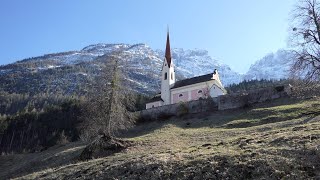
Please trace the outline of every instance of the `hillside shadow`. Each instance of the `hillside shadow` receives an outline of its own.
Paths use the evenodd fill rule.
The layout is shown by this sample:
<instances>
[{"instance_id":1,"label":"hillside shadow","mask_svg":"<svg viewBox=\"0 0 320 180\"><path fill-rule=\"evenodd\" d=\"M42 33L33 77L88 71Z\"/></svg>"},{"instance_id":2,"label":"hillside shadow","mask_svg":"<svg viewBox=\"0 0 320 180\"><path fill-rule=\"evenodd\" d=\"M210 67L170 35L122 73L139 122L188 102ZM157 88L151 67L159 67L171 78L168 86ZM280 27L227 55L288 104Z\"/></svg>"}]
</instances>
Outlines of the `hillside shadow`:
<instances>
[{"instance_id":1,"label":"hillside shadow","mask_svg":"<svg viewBox=\"0 0 320 180\"><path fill-rule=\"evenodd\" d=\"M0 179L7 179L19 177L35 172L49 168L53 168L72 163L77 161L77 157L79 156L85 146L82 142L77 142L73 143L69 143L64 145L58 145L51 147L45 151L33 153L13 154L0 156L0 162L4 162L0 164Z\"/></svg>"}]
</instances>

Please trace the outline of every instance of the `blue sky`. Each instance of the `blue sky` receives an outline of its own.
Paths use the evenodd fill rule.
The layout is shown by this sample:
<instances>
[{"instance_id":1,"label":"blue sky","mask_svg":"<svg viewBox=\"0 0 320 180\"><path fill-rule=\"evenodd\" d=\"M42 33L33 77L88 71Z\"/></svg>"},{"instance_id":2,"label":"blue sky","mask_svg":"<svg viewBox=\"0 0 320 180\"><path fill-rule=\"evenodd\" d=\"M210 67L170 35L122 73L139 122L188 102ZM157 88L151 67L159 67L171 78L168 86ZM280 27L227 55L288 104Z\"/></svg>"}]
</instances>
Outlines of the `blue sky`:
<instances>
[{"instance_id":1,"label":"blue sky","mask_svg":"<svg viewBox=\"0 0 320 180\"><path fill-rule=\"evenodd\" d=\"M116 0L112 1L102 0L56 0L52 1L36 0L1 0L0 5L0 64L7 64L25 58L43 55L43 54L73 50L79 50L88 45L98 43L145 43L153 48L164 49L166 36L167 25L170 25L170 35L172 47L191 49L196 48L208 50L211 56L231 66L234 70L242 73L246 72L252 63L269 53L274 52L281 48L286 48L289 26L289 14L296 0L191 0Z\"/></svg>"}]
</instances>

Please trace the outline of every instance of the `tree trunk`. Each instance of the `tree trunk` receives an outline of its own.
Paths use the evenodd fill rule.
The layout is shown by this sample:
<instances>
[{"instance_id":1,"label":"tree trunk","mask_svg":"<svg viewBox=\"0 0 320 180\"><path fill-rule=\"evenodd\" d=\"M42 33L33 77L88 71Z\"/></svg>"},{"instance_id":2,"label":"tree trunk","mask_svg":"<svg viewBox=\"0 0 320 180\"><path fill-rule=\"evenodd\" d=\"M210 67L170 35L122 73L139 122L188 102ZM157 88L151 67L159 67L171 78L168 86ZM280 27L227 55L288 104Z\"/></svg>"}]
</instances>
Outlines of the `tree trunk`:
<instances>
[{"instance_id":1,"label":"tree trunk","mask_svg":"<svg viewBox=\"0 0 320 180\"><path fill-rule=\"evenodd\" d=\"M14 130L13 133L9 147L9 150L11 150L11 148L15 134Z\"/></svg>"}]
</instances>

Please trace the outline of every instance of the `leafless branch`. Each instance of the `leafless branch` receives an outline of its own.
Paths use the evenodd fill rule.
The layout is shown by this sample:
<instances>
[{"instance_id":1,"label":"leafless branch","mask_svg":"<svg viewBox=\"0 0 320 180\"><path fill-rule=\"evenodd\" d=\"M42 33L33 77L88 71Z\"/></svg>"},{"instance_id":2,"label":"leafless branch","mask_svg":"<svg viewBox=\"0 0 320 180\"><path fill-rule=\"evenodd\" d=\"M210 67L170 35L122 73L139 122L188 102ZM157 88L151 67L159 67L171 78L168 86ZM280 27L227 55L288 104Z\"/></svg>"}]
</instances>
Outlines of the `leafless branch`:
<instances>
[{"instance_id":1,"label":"leafless branch","mask_svg":"<svg viewBox=\"0 0 320 180\"><path fill-rule=\"evenodd\" d=\"M295 49L295 56L293 65L291 69L292 73L299 73L305 76L305 79L311 81L320 80L319 73L320 75L320 4L315 0L301 0L293 11L292 14L292 21L291 44Z\"/></svg>"}]
</instances>

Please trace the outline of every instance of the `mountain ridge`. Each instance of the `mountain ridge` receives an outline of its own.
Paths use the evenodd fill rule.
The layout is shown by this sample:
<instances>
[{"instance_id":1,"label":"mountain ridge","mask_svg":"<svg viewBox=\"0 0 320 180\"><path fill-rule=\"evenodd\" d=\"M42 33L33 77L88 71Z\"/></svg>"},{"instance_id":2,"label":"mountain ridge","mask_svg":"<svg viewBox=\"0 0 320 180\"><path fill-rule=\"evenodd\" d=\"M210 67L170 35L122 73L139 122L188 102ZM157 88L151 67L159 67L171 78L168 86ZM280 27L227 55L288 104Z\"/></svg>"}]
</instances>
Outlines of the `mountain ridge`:
<instances>
[{"instance_id":1,"label":"mountain ridge","mask_svg":"<svg viewBox=\"0 0 320 180\"><path fill-rule=\"evenodd\" d=\"M84 47L80 50L53 53L31 58L27 58L7 65L0 65L0 82L5 82L0 85L0 90L18 93L28 93L28 87L31 86L39 92L47 91L49 92L60 91L64 93L70 93L75 90L78 94L84 94L80 87L84 88L88 85L93 82L94 78L100 76L103 58L107 55L120 50L125 56L121 57L127 59L129 66L128 79L131 83L133 90L146 94L152 94L156 92L160 89L160 73L165 51L158 49L154 50L146 44L141 43L135 44L129 44L119 43L111 44L99 43ZM271 73L267 71L261 75L259 69L255 68L262 64L271 65L267 63L273 56L267 56L261 60L252 65L247 73L243 75L233 70L227 65L222 63L218 60L211 57L206 50L198 49L192 49L172 48L172 58L176 68L177 80L180 80L210 73L215 69L218 69L222 82L226 86L232 84L236 84L244 80L264 78ZM283 57L287 53L281 50ZM278 59L277 63L281 62L281 58ZM22 86L19 91L17 86ZM284 72L280 76L286 76ZM27 87L23 83L29 83ZM69 87L61 87L65 85ZM271 71L275 69L270 68ZM49 83L47 79L51 80Z\"/></svg>"}]
</instances>

